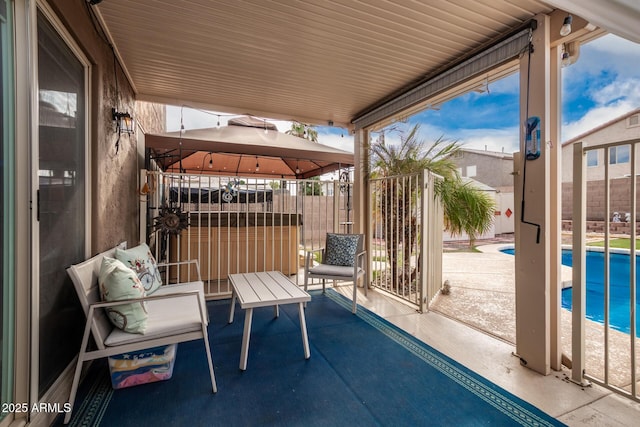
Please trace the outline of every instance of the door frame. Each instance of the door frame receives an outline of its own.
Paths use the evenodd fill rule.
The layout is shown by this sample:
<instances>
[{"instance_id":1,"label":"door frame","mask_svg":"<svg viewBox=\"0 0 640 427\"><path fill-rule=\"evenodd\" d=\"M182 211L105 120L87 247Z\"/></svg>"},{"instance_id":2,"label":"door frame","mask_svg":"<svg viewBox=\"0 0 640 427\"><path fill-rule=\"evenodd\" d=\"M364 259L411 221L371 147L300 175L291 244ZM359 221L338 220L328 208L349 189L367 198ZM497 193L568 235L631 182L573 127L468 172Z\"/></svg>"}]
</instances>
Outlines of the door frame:
<instances>
[{"instance_id":1,"label":"door frame","mask_svg":"<svg viewBox=\"0 0 640 427\"><path fill-rule=\"evenodd\" d=\"M40 274L39 225L37 217L37 192L39 188L39 96L38 61L38 11L42 14L84 68L84 81L85 129L84 133L85 149L84 157L85 171L85 233L84 256L88 256L91 245L91 149L91 96L90 85L91 63L59 19L44 0L37 0L27 4L30 24L29 33L30 40L29 59L31 64L30 107L31 112L29 153L30 157L30 198L32 207L31 212L31 290L30 307L31 311L30 322L30 363L29 400L31 404L39 402L39 338L39 321L40 317L39 302ZM67 381L70 385L69 367L74 365L75 358L59 378L43 395L42 401L49 402L64 401L68 396L61 396L68 390Z\"/></svg>"}]
</instances>

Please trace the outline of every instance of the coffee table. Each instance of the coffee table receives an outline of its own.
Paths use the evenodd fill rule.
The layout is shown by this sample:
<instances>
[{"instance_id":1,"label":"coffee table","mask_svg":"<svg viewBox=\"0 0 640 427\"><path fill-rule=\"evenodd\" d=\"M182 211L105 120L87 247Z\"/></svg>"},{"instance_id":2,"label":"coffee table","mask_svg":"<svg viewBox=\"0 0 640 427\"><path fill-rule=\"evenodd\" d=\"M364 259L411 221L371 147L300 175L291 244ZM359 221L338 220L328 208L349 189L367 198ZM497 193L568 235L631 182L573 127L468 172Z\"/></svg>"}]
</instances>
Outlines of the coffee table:
<instances>
[{"instance_id":1,"label":"coffee table","mask_svg":"<svg viewBox=\"0 0 640 427\"><path fill-rule=\"evenodd\" d=\"M233 323L236 299L239 300L241 308L245 310L245 319L240 360L240 370L246 370L253 309L257 307L274 306L274 316L279 317L279 305L297 303L299 307L299 315L305 359L310 359L310 354L304 309L304 304L312 299L309 294L297 286L279 271L267 271L263 272L229 274L229 280L233 287L229 319L229 323Z\"/></svg>"}]
</instances>

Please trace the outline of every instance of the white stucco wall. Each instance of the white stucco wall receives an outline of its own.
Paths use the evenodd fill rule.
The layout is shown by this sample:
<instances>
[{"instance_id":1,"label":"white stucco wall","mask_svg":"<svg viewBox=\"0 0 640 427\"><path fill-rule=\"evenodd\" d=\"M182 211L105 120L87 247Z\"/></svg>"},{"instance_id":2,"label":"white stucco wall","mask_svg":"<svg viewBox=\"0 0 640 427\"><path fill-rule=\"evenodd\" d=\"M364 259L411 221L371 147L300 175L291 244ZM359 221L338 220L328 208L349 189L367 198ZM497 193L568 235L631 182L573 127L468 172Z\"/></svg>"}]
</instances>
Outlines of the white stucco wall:
<instances>
[{"instance_id":1,"label":"white stucco wall","mask_svg":"<svg viewBox=\"0 0 640 427\"><path fill-rule=\"evenodd\" d=\"M573 153L573 149L574 142L583 141L585 145L590 146L621 141L636 139L640 139L640 124L631 124L630 119L640 114L637 110L635 114L624 116L617 121L613 122L585 135L573 139L564 144L562 150L562 182L572 182ZM604 150L597 150L598 160L598 166L587 168L587 180L600 180L604 179ZM611 178L618 178L630 172L629 163L610 165L609 172ZM636 161L636 165L640 167L640 156Z\"/></svg>"}]
</instances>

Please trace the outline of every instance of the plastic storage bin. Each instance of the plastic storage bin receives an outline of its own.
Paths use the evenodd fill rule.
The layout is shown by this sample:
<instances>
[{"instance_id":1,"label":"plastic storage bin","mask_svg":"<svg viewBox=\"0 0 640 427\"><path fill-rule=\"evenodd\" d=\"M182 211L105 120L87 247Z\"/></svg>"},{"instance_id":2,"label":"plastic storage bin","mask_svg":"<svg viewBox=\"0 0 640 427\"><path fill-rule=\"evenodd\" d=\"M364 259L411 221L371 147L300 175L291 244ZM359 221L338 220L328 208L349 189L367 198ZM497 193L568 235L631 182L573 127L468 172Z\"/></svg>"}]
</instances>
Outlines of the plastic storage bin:
<instances>
[{"instance_id":1,"label":"plastic storage bin","mask_svg":"<svg viewBox=\"0 0 640 427\"><path fill-rule=\"evenodd\" d=\"M141 351L129 353L108 357L108 362L111 376L112 388L117 389L124 388L142 384L171 379L177 350L177 344L170 344L172 345L152 348Z\"/></svg>"}]
</instances>

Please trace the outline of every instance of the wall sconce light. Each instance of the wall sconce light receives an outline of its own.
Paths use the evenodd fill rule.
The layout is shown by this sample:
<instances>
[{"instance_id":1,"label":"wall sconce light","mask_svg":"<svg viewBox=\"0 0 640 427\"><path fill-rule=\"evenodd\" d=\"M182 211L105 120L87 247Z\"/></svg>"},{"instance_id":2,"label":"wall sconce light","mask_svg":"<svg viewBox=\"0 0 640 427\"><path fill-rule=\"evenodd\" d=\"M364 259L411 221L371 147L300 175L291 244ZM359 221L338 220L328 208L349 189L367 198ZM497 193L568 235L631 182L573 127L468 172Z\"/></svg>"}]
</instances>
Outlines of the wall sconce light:
<instances>
[{"instance_id":1,"label":"wall sconce light","mask_svg":"<svg viewBox=\"0 0 640 427\"><path fill-rule=\"evenodd\" d=\"M116 132L119 134L129 134L129 135L134 133L134 122L132 116L127 112L123 113L118 111L114 108L112 108L112 118L116 123Z\"/></svg>"},{"instance_id":2,"label":"wall sconce light","mask_svg":"<svg viewBox=\"0 0 640 427\"><path fill-rule=\"evenodd\" d=\"M572 15L567 15L564 19L563 24L560 30L560 35L564 37L570 34L572 30L571 23L572 25Z\"/></svg>"},{"instance_id":3,"label":"wall sconce light","mask_svg":"<svg viewBox=\"0 0 640 427\"><path fill-rule=\"evenodd\" d=\"M573 64L578 60L580 51L580 44L576 41L566 43L562 43L561 48L562 48L561 61L561 67L564 68L569 66Z\"/></svg>"}]
</instances>

